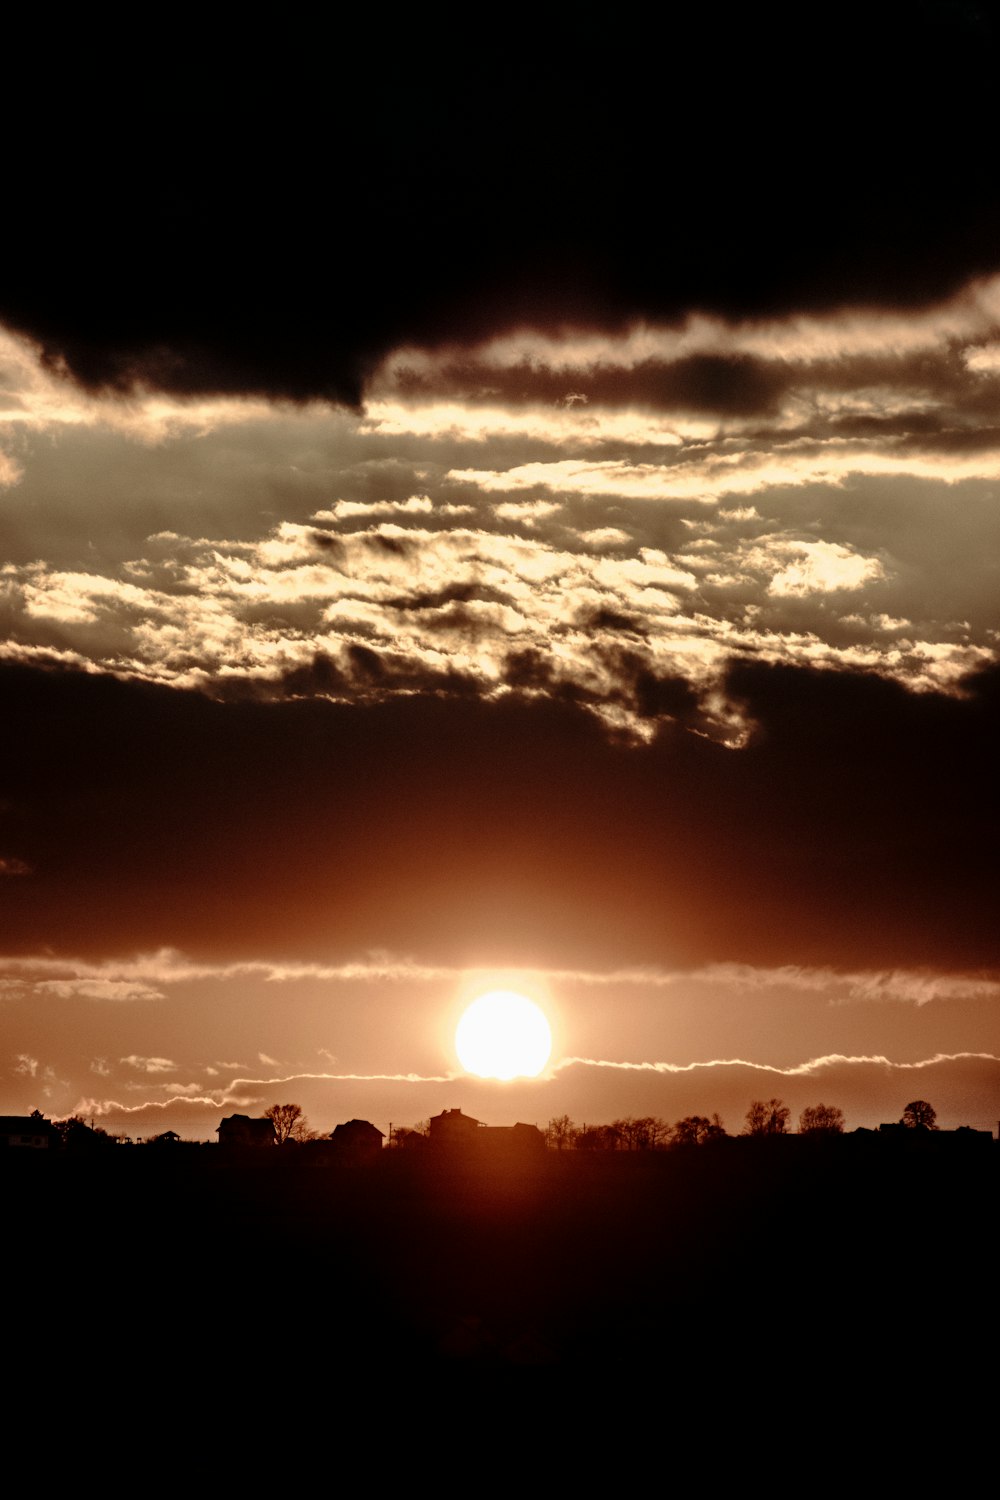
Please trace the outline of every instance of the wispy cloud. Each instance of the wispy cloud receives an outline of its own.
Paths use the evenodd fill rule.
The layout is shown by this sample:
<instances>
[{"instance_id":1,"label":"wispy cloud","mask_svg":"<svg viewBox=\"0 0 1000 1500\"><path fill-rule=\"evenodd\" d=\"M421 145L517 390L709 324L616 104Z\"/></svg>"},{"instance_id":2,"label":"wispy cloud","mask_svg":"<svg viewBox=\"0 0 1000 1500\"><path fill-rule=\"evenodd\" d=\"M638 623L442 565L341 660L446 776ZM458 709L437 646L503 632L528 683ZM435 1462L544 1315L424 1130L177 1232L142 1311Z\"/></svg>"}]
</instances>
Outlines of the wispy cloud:
<instances>
[{"instance_id":1,"label":"wispy cloud","mask_svg":"<svg viewBox=\"0 0 1000 1500\"><path fill-rule=\"evenodd\" d=\"M94 1096L81 1096L68 1114L81 1116L105 1118L110 1115L137 1116L148 1114L160 1114L178 1108L178 1098L172 1095L164 1099L148 1099L135 1103L128 1103L112 1098L100 1099ZM195 1096L184 1095L183 1103L194 1105L202 1105L216 1109L227 1107L238 1109L251 1108L260 1102L256 1096L248 1095L242 1096L234 1094L220 1100L206 1092Z\"/></svg>"},{"instance_id":2,"label":"wispy cloud","mask_svg":"<svg viewBox=\"0 0 1000 1500\"><path fill-rule=\"evenodd\" d=\"M916 1061L897 1061L882 1055L857 1055L831 1054L788 1066L763 1063L742 1058L718 1058L681 1064L662 1061L629 1061L575 1057L562 1058L554 1067L556 1072L575 1067L610 1069L619 1071L670 1074L689 1074L704 1071L738 1069L756 1074L773 1075L791 1078L816 1076L824 1070L840 1066L873 1066L893 1071L908 1072L934 1068L944 1063L968 1060L983 1061L1000 1064L1000 1057L988 1052L963 1051L955 1053L938 1053L929 1058Z\"/></svg>"},{"instance_id":3,"label":"wispy cloud","mask_svg":"<svg viewBox=\"0 0 1000 1500\"><path fill-rule=\"evenodd\" d=\"M444 502L436 503L427 495L416 495L401 501L356 501L340 500L328 509L317 510L314 520L335 522L362 517L389 515L393 516L450 517L470 515L474 512L474 506Z\"/></svg>"},{"instance_id":4,"label":"wispy cloud","mask_svg":"<svg viewBox=\"0 0 1000 1500\"><path fill-rule=\"evenodd\" d=\"M135 1116L148 1112L162 1113L178 1106L199 1106L209 1110L242 1110L259 1106L277 1089L328 1084L388 1084L410 1086L424 1085L433 1086L452 1083L455 1074L426 1074L415 1072L323 1072L299 1071L278 1076L233 1079L225 1088L215 1089L193 1082L186 1084L171 1081L160 1085L161 1097L126 1103L117 1098L89 1096L79 1099L71 1113L99 1117L119 1114Z\"/></svg>"},{"instance_id":5,"label":"wispy cloud","mask_svg":"<svg viewBox=\"0 0 1000 1500\"><path fill-rule=\"evenodd\" d=\"M65 998L75 998L122 1003L137 1001L162 1000L162 991L150 985L123 979L98 977L82 978L40 980L35 982L35 992Z\"/></svg>"},{"instance_id":6,"label":"wispy cloud","mask_svg":"<svg viewBox=\"0 0 1000 1500\"><path fill-rule=\"evenodd\" d=\"M922 1006L932 1002L1000 1000L1000 979L989 973L959 974L938 973L924 969L906 970L902 969L844 972L823 967L811 968L795 965L763 968L744 965L725 964L709 966L689 977L737 989L785 988L824 993L837 1003L896 1002Z\"/></svg>"},{"instance_id":7,"label":"wispy cloud","mask_svg":"<svg viewBox=\"0 0 1000 1500\"><path fill-rule=\"evenodd\" d=\"M29 984L41 992L93 999L160 998L165 987L196 982L230 983L257 980L271 985L319 981L330 984L445 984L491 982L494 970L424 963L404 956L380 953L338 964L257 960L214 964L191 959L176 950L163 948L154 953L98 962L37 956L0 958L0 983ZM605 969L546 968L505 971L505 982L611 988L665 989L705 984L737 991L782 988L824 993L838 1003L896 1002L918 1005L955 1000L994 1000L1000 998L1000 979L991 973L943 973L921 968L851 971L793 965L771 967L726 963L690 969L664 969L656 967L617 967ZM245 1066L240 1062L214 1059L214 1066L230 1072ZM281 1063L261 1053L260 1060L275 1068Z\"/></svg>"}]
</instances>

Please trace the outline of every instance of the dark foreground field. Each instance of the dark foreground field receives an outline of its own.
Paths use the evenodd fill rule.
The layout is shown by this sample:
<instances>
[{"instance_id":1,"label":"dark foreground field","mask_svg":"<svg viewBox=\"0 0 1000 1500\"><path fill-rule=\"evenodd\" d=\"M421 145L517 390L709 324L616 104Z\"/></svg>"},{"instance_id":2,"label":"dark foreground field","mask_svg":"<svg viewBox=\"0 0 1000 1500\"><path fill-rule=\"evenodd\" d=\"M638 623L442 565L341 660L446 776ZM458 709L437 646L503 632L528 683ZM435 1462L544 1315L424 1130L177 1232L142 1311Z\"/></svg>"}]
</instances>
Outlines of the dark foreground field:
<instances>
[{"instance_id":1,"label":"dark foreground field","mask_svg":"<svg viewBox=\"0 0 1000 1500\"><path fill-rule=\"evenodd\" d=\"M720 1148L658 1154L550 1153L522 1165L450 1162L386 1152L371 1168L339 1168L304 1148L230 1161L216 1148L121 1149L82 1158L4 1159L0 1168L6 1215L4 1274L20 1316L32 1315L36 1329L24 1347L42 1365L57 1351L62 1363L107 1381L164 1347L212 1362L220 1378L237 1379L278 1360L321 1358L404 1390L451 1372L541 1371L599 1382L610 1369L650 1369L664 1388L765 1382L785 1393L801 1382L855 1384L902 1379L919 1363L937 1379L975 1379L976 1356L994 1336L997 1150L909 1151L795 1140L729 1141Z\"/></svg>"}]
</instances>

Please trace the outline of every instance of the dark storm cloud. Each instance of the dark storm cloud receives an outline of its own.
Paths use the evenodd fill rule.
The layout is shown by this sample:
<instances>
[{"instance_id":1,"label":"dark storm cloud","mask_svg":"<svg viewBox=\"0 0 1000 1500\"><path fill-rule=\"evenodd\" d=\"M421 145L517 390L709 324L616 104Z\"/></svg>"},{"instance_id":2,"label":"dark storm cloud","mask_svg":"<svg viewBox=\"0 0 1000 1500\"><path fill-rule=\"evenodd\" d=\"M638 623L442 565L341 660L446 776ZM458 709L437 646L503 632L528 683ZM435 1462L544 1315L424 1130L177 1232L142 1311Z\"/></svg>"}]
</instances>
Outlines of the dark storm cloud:
<instances>
[{"instance_id":1,"label":"dark storm cloud","mask_svg":"<svg viewBox=\"0 0 1000 1500\"><path fill-rule=\"evenodd\" d=\"M355 16L345 64L331 66L328 48L304 48L298 27L223 51L157 36L156 60L131 69L103 64L90 36L66 48L61 66L45 48L47 128L62 145L40 166L29 150L10 153L5 182L8 235L0 312L92 387L146 381L172 391L232 390L357 402L371 364L391 346L480 336L500 326L584 322L613 327L640 315L669 319L696 305L731 316L844 302L911 302L938 296L996 264L1000 222L994 174L982 160L992 136L996 22L989 13L956 6L845 3L814 18L808 30L779 7L665 13L661 22L591 15L509 17L456 69L451 21L421 14L365 26Z\"/></svg>"},{"instance_id":2,"label":"dark storm cloud","mask_svg":"<svg viewBox=\"0 0 1000 1500\"><path fill-rule=\"evenodd\" d=\"M510 603L509 596L498 589L482 585L461 583L454 584L432 592L417 592L386 601L388 607L408 611L438 610L444 606L455 604L464 604L474 601L485 603Z\"/></svg>"},{"instance_id":3,"label":"dark storm cloud","mask_svg":"<svg viewBox=\"0 0 1000 1500\"><path fill-rule=\"evenodd\" d=\"M453 668L436 669L397 653L373 650L359 642L345 647L336 660L326 653L316 652L311 661L271 679L257 678L235 679L223 686L219 696L229 702L252 701L268 702L285 698L307 698L319 696L336 700L356 702L398 694L418 694L430 696L471 696L479 691L480 685L474 677Z\"/></svg>"},{"instance_id":4,"label":"dark storm cloud","mask_svg":"<svg viewBox=\"0 0 1000 1500\"><path fill-rule=\"evenodd\" d=\"M312 532L311 539L314 545L337 560L338 564L342 562L344 557L344 550L343 545L338 537L328 532L317 530Z\"/></svg>"},{"instance_id":5,"label":"dark storm cloud","mask_svg":"<svg viewBox=\"0 0 1000 1500\"><path fill-rule=\"evenodd\" d=\"M637 406L670 411L713 412L729 415L754 415L773 411L778 397L791 383L795 374L786 367L741 355L698 354L671 362L647 359L630 366L593 364L568 372L522 361L505 367L477 365L472 358L443 363L433 370L414 371L402 356L391 374L390 390L407 400L456 397L472 403L554 403L595 402L607 407Z\"/></svg>"},{"instance_id":6,"label":"dark storm cloud","mask_svg":"<svg viewBox=\"0 0 1000 1500\"><path fill-rule=\"evenodd\" d=\"M398 409L382 404L396 400L415 412L445 402L439 436L454 439L455 407L461 402L473 431L478 406L496 426L490 437L500 436L499 412L536 411L536 443L543 437L542 409L577 413L575 440L611 457L623 439L612 418L623 410L678 418L681 433L687 417L718 417L723 441L737 432L744 441L764 446L809 438L863 437L876 443L914 439L914 447L961 448L977 440L986 447L995 442L996 384L995 343L1000 307L992 281L965 289L965 295L928 314L904 327L897 314L834 315L824 321L734 325L694 318L676 330L642 328L600 349L592 339L496 341L475 351L398 351L371 380L369 409L375 430L387 411L400 426L406 420ZM663 463L679 436L651 419L642 442L660 449ZM711 429L699 427L698 441L712 443ZM656 358L644 353L644 343L661 346ZM558 425L550 419L550 439L559 442ZM688 455L680 447L673 461L684 462ZM826 352L831 342L838 346L836 358ZM599 423L610 414L612 421L604 432Z\"/></svg>"},{"instance_id":7,"label":"dark storm cloud","mask_svg":"<svg viewBox=\"0 0 1000 1500\"><path fill-rule=\"evenodd\" d=\"M995 756L1000 680L995 669L970 682L965 699L909 694L890 683L848 675L744 665L728 684L758 725L748 747L736 753L671 724L650 746L614 742L576 705L511 693L496 703L414 694L366 709L318 701L225 703L95 676L5 668L0 679L6 734L0 755L1 839L6 856L31 865L32 877L4 883L8 952L122 953L173 945L195 954L305 953L328 958L375 948L425 954L427 962L541 962L569 967L707 961L972 968L998 965ZM659 709L684 713L684 688L661 683Z\"/></svg>"},{"instance_id":8,"label":"dark storm cloud","mask_svg":"<svg viewBox=\"0 0 1000 1500\"><path fill-rule=\"evenodd\" d=\"M552 701L591 707L620 707L629 717L636 716L646 721L671 722L703 728L706 721L702 699L689 681L657 670L654 658L640 647L629 648L612 640L594 645L591 652L591 680L601 680L605 685L601 691L587 686L586 682L560 675L551 658L532 647L510 652L504 665L503 678L508 687L533 694L543 693ZM604 624L604 629L623 630L629 626Z\"/></svg>"},{"instance_id":9,"label":"dark storm cloud","mask_svg":"<svg viewBox=\"0 0 1000 1500\"><path fill-rule=\"evenodd\" d=\"M470 676L454 670L435 670L414 663L401 654L374 651L362 645L346 647L344 654L350 666L352 680L362 691L366 689L387 690L394 692L429 694L441 693L454 694L470 694L477 691L479 684Z\"/></svg>"},{"instance_id":10,"label":"dark storm cloud","mask_svg":"<svg viewBox=\"0 0 1000 1500\"><path fill-rule=\"evenodd\" d=\"M580 623L598 630L620 631L640 635L647 633L641 619L625 615L610 608L602 608L583 618Z\"/></svg>"}]
</instances>

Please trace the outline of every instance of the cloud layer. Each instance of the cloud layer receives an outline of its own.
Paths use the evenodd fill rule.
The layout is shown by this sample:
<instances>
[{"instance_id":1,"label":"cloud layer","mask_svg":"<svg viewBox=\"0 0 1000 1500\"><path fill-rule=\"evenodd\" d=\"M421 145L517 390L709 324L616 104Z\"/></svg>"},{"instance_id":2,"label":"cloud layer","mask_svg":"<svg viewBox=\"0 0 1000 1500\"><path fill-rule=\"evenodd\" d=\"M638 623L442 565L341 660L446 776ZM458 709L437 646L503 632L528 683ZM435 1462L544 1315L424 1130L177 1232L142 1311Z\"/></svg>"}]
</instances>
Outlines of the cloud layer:
<instances>
[{"instance_id":1,"label":"cloud layer","mask_svg":"<svg viewBox=\"0 0 1000 1500\"><path fill-rule=\"evenodd\" d=\"M824 16L820 49L775 11L666 13L643 32L601 16L509 18L471 70L455 70L450 20L363 21L353 78L272 27L264 58L159 38L158 65L104 77L91 23L46 61L47 126L61 150L8 152L4 189L10 224L0 285L0 865L9 1107L81 1108L212 1131L216 1109L256 1108L291 1090L322 1119L468 1103L486 1119L504 1113L735 1112L762 1088L831 1094L858 1118L895 1116L916 1082L958 1121L996 1114L997 731L1000 205L991 158L997 23L973 7L847 4ZM448 1029L467 974L495 967L546 975L572 1065L504 1097L451 1078ZM262 109L260 78L295 77L294 107Z\"/></svg>"},{"instance_id":2,"label":"cloud layer","mask_svg":"<svg viewBox=\"0 0 1000 1500\"><path fill-rule=\"evenodd\" d=\"M9 660L74 666L226 696L246 692L368 703L419 693L450 696L559 695L598 715L609 728L642 737L674 719L737 745L751 728L724 689L728 664L742 658L876 673L918 690L955 691L966 674L995 658L999 626L991 558L1000 538L992 487L1000 459L990 351L1000 346L1000 282L985 281L918 315L868 311L731 324L700 315L675 328L638 327L620 336L517 334L472 347L397 351L370 375L365 415L339 418L320 405L296 411L252 401L86 397L42 369L23 342L6 340L8 462L10 559L2 568L4 653ZM73 537L71 514L82 500L107 518L99 542ZM265 504L280 495L284 518L267 522ZM204 493L221 528L205 531Z\"/></svg>"}]
</instances>

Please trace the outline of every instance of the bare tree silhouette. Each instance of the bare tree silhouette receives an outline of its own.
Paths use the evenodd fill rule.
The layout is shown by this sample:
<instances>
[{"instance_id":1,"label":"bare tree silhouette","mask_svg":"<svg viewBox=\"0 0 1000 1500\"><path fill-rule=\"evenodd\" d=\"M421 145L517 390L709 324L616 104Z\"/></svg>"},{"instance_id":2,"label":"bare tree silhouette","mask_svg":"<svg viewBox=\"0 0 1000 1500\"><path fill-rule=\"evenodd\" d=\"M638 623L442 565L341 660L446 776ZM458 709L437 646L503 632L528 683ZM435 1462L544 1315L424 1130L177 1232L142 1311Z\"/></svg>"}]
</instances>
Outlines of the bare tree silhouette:
<instances>
[{"instance_id":1,"label":"bare tree silhouette","mask_svg":"<svg viewBox=\"0 0 1000 1500\"><path fill-rule=\"evenodd\" d=\"M689 1116L677 1122L673 1128L673 1143L680 1146L704 1144L708 1141L726 1136L724 1124L717 1113L710 1119L700 1116Z\"/></svg>"},{"instance_id":2,"label":"bare tree silhouette","mask_svg":"<svg viewBox=\"0 0 1000 1500\"><path fill-rule=\"evenodd\" d=\"M799 1117L799 1134L832 1134L843 1133L845 1120L843 1112L839 1107L822 1104L807 1107Z\"/></svg>"},{"instance_id":3,"label":"bare tree silhouette","mask_svg":"<svg viewBox=\"0 0 1000 1500\"><path fill-rule=\"evenodd\" d=\"M551 1148L562 1150L574 1145L578 1131L571 1119L565 1113L562 1117L551 1118L544 1133L547 1145Z\"/></svg>"},{"instance_id":4,"label":"bare tree silhouette","mask_svg":"<svg viewBox=\"0 0 1000 1500\"><path fill-rule=\"evenodd\" d=\"M786 1134L791 1110L780 1100L773 1098L768 1101L752 1101L746 1115L746 1123L743 1134L756 1136L763 1135Z\"/></svg>"},{"instance_id":5,"label":"bare tree silhouette","mask_svg":"<svg viewBox=\"0 0 1000 1500\"><path fill-rule=\"evenodd\" d=\"M276 1143L281 1146L291 1140L297 1141L309 1139L310 1133L308 1124L300 1105L292 1103L287 1103L282 1105L273 1105L264 1112L264 1117L270 1119L274 1127Z\"/></svg>"},{"instance_id":6,"label":"bare tree silhouette","mask_svg":"<svg viewBox=\"0 0 1000 1500\"><path fill-rule=\"evenodd\" d=\"M409 1149L425 1147L428 1143L429 1131L429 1120L424 1120L419 1122L413 1127L394 1126L391 1130L390 1145L395 1149Z\"/></svg>"},{"instance_id":7,"label":"bare tree silhouette","mask_svg":"<svg viewBox=\"0 0 1000 1500\"><path fill-rule=\"evenodd\" d=\"M669 1141L670 1129L666 1122L656 1117L648 1117L624 1117L613 1121L609 1127L603 1127L614 1134L614 1149L630 1151L640 1151L660 1149Z\"/></svg>"}]
</instances>

